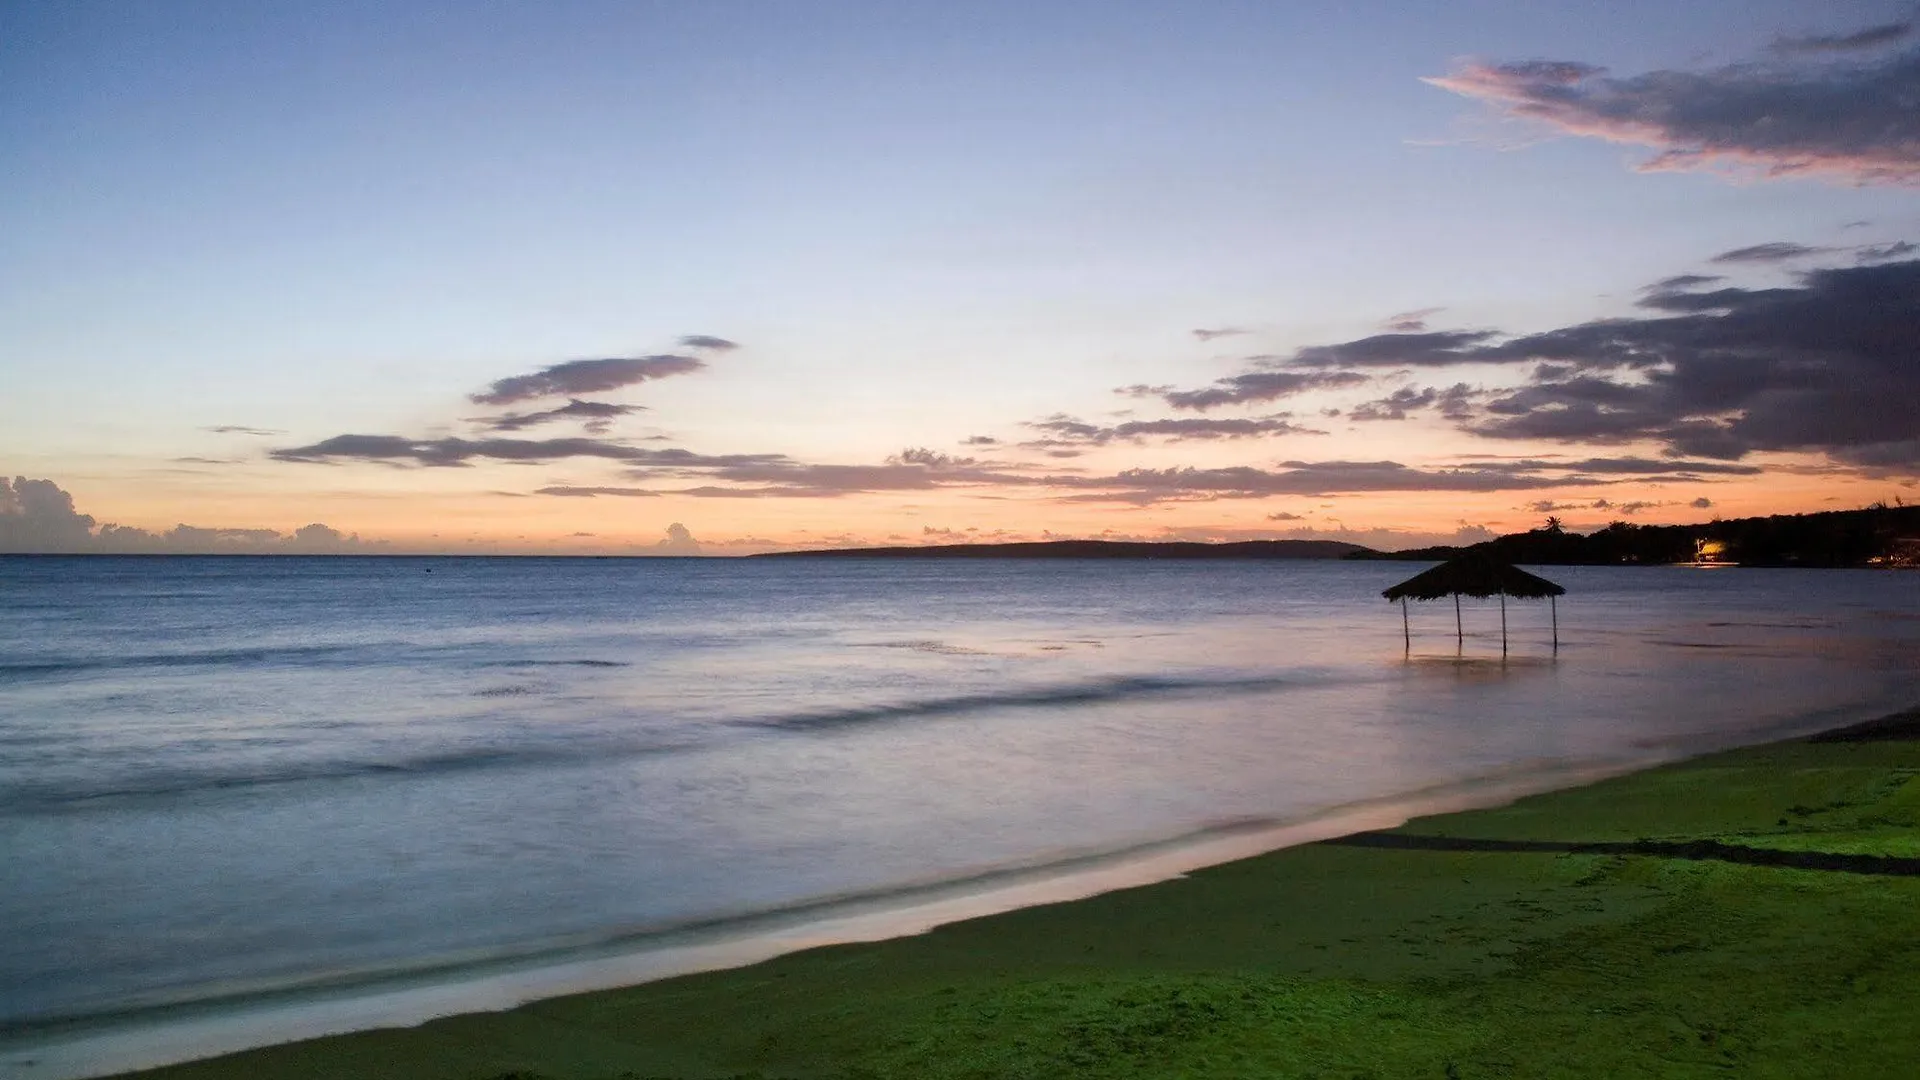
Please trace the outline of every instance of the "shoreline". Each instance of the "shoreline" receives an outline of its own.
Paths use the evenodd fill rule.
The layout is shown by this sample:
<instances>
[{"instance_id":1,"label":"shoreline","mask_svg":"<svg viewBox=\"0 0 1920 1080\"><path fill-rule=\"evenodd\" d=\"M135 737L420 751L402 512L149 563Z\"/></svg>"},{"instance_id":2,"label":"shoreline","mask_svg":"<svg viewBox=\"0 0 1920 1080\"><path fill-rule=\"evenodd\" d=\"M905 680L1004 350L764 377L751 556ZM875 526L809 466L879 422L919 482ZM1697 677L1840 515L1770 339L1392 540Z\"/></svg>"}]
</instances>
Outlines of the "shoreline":
<instances>
[{"instance_id":1,"label":"shoreline","mask_svg":"<svg viewBox=\"0 0 1920 1080\"><path fill-rule=\"evenodd\" d=\"M1129 847L849 897L838 897L703 923L617 936L653 942L639 946L591 945L464 965L398 974L340 987L290 987L161 1004L133 1010L31 1023L19 1035L0 1037L0 1076L53 1080L93 1080L314 1038L414 1025L451 1016L499 1012L553 998L627 988L685 976L738 969L814 948L884 941L926 933L939 926L1169 881L1203 869L1360 832L1392 828L1418 818L1500 805L1529 795L1559 791L1679 759L1663 756L1598 763L1555 762L1475 777L1424 790L1333 807L1295 820L1229 823Z\"/></svg>"},{"instance_id":2,"label":"shoreline","mask_svg":"<svg viewBox=\"0 0 1920 1080\"><path fill-rule=\"evenodd\" d=\"M64 1080L109 1076L354 1032L394 1031L445 1018L495 1014L570 996L613 993L688 976L734 971L823 947L898 940L957 923L1078 901L1186 878L1192 874L1355 834L1397 828L1409 821L1509 805L1528 796L1579 790L1609 778L1628 776L1732 748L1758 746L1888 722L1862 716L1883 711L1856 704L1736 733L1671 740L1647 747L1647 754L1605 761L1532 763L1419 791L1334 807L1297 820L1232 822L1120 849L992 870L961 879L911 884L882 893L828 898L785 909L631 934L591 945L460 966L451 978L444 967L342 986L251 993L141 1010L132 1016L46 1022L0 1040L0 1075Z\"/></svg>"}]
</instances>

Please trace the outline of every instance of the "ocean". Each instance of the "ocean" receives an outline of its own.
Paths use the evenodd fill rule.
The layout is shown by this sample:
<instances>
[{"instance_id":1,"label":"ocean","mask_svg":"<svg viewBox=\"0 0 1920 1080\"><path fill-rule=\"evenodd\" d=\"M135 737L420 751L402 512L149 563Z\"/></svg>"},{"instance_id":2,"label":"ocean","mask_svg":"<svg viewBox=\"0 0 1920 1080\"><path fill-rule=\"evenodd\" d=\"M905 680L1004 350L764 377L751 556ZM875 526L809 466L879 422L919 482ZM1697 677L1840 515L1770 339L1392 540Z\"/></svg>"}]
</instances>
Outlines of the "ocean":
<instances>
[{"instance_id":1,"label":"ocean","mask_svg":"<svg viewBox=\"0 0 1920 1080\"><path fill-rule=\"evenodd\" d=\"M1920 573L1569 567L1538 570L1564 585L1556 650L1545 603L1509 601L1504 661L1497 603L1467 600L1465 645L1456 646L1452 603L1413 604L1409 653L1398 608L1378 595L1423 563L1296 561L154 557L0 557L0 1037L15 1041L321 987L332 994L677 940L783 912L820 913L938 886L1071 871L1098 860L1496 780L1628 767L1880 714L1920 702Z\"/></svg>"}]
</instances>

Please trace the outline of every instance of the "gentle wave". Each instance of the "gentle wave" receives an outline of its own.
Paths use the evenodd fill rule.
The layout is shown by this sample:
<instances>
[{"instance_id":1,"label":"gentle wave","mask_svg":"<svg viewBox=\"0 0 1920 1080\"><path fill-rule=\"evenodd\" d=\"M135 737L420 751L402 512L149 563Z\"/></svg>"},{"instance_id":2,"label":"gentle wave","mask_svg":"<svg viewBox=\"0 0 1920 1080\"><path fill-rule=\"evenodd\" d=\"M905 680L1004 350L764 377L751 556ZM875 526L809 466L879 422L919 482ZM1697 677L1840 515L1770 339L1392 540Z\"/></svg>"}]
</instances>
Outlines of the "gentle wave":
<instances>
[{"instance_id":1,"label":"gentle wave","mask_svg":"<svg viewBox=\"0 0 1920 1080\"><path fill-rule=\"evenodd\" d=\"M509 668L532 667L569 667L614 668L631 666L630 662L590 658L581 659L509 659L482 661L474 665L480 667L504 667Z\"/></svg>"},{"instance_id":2,"label":"gentle wave","mask_svg":"<svg viewBox=\"0 0 1920 1080\"><path fill-rule=\"evenodd\" d=\"M391 761L329 761L300 763L282 768L192 772L180 770L143 780L123 780L105 787L26 782L17 784L0 799L0 812L28 812L82 808L121 801L318 782L384 777L405 778L502 768L576 764L580 762L665 755L697 748L692 742L587 746L583 747L497 747L426 755Z\"/></svg>"},{"instance_id":3,"label":"gentle wave","mask_svg":"<svg viewBox=\"0 0 1920 1080\"><path fill-rule=\"evenodd\" d=\"M1264 693L1300 685L1304 680L1297 675L1288 677L1171 678L1134 676L997 693L955 696L737 721L742 726L787 730L816 730L915 718L957 715L998 708L1104 703L1138 697L1169 697L1209 693L1223 695Z\"/></svg>"},{"instance_id":4,"label":"gentle wave","mask_svg":"<svg viewBox=\"0 0 1920 1080\"><path fill-rule=\"evenodd\" d=\"M370 646L362 645L309 645L136 654L110 657L81 657L0 663L0 681L15 680L124 669L185 668L306 661L349 653L366 653ZM493 668L581 667L590 668L615 668L631 666L630 662L593 658L538 659L528 658L469 662L461 666ZM393 642L378 646L386 651L378 659L391 662L395 648L419 650L422 646Z\"/></svg>"},{"instance_id":5,"label":"gentle wave","mask_svg":"<svg viewBox=\"0 0 1920 1080\"><path fill-rule=\"evenodd\" d=\"M695 939L738 934L998 886L1062 876L1218 840L1254 835L1331 815L1345 808L1337 807L1291 819L1250 816L1217 821L1175 834L1107 847L1053 852L967 871L818 896L786 903L551 937L488 948L467 949L395 963L356 965L292 976L228 980L218 984L134 994L71 1011L31 1013L0 1019L0 1036L14 1038L49 1030L123 1022L156 1012L237 1005L255 1008L279 999L326 991L377 989L388 984L447 980L491 970L560 962L572 958L629 952Z\"/></svg>"},{"instance_id":6,"label":"gentle wave","mask_svg":"<svg viewBox=\"0 0 1920 1080\"><path fill-rule=\"evenodd\" d=\"M1285 677L1180 678L1136 676L972 695L964 695L727 721L674 741L583 740L570 744L497 745L383 761L330 759L263 768L255 763L225 770L173 770L144 777L95 778L91 784L28 781L14 784L0 799L0 811L27 812L78 808L125 800L375 777L407 778L490 769L566 766L663 755L709 748L723 741L716 732L746 728L795 733L824 733L855 726L912 719L950 717L1001 708L1066 707L1107 703L1126 699L1257 694L1327 682L1327 676L1297 672ZM515 687L476 691L481 694L502 696ZM539 663L584 663L580 661L548 661Z\"/></svg>"},{"instance_id":7,"label":"gentle wave","mask_svg":"<svg viewBox=\"0 0 1920 1080\"><path fill-rule=\"evenodd\" d=\"M1214 820L1175 832L1099 847L1062 848L984 866L774 904L459 950L397 962L344 966L294 975L264 976L131 994L74 1009L21 1014L0 1019L0 1038L16 1039L56 1032L108 1028L189 1010L195 1014L236 1007L252 1010L317 995L356 994L456 982L493 973L534 970L563 963L627 955L679 945L725 940L869 913L904 910L918 903L980 895L994 889L1038 886L1103 871L1132 869L1138 876L1081 894L1166 879L1197 867L1396 824L1415 816L1501 802L1521 795L1588 782L1669 759L1670 754L1584 759L1545 758L1528 760L1418 788L1314 808L1288 815L1248 815ZM1208 850L1209 845L1242 840L1255 845L1174 869L1155 868L1157 859ZM1332 829L1319 836L1281 836L1320 824L1334 824L1367 813L1392 815L1392 819Z\"/></svg>"},{"instance_id":8,"label":"gentle wave","mask_svg":"<svg viewBox=\"0 0 1920 1080\"><path fill-rule=\"evenodd\" d=\"M119 669L165 667L196 667L235 664L252 664L311 659L351 651L353 647L341 645L294 646L141 654L111 657L80 657L52 660L0 663L0 680L62 675L72 673Z\"/></svg>"}]
</instances>

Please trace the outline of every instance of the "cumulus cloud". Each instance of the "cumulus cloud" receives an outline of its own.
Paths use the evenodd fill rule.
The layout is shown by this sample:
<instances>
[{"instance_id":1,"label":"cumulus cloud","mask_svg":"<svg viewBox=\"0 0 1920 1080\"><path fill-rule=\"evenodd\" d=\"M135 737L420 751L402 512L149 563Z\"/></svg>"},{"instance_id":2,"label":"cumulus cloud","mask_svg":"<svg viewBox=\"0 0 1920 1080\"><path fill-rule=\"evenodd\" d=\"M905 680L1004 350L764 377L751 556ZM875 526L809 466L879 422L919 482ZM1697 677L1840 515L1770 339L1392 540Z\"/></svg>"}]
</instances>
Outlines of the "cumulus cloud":
<instances>
[{"instance_id":1,"label":"cumulus cloud","mask_svg":"<svg viewBox=\"0 0 1920 1080\"><path fill-rule=\"evenodd\" d=\"M1693 508L1700 509L1710 508L1714 505L1711 499L1706 497L1698 497L1691 501L1688 505Z\"/></svg>"},{"instance_id":2,"label":"cumulus cloud","mask_svg":"<svg viewBox=\"0 0 1920 1080\"><path fill-rule=\"evenodd\" d=\"M1887 44L1905 37L1910 30L1904 22L1848 34L1805 37L1779 51L1786 60L1737 63L1706 71L1661 70L1630 77L1613 77L1603 68L1579 62L1540 60L1506 63L1468 63L1446 76L1426 79L1431 84L1484 103L1501 115L1539 124L1552 132L1651 148L1655 154L1638 167L1645 171L1727 169L1767 176L1814 176L1855 184L1912 184L1920 181L1920 111L1912 104L1920 90L1920 50L1908 49L1874 57L1826 56L1858 50L1860 43Z\"/></svg>"},{"instance_id":3,"label":"cumulus cloud","mask_svg":"<svg viewBox=\"0 0 1920 1080\"><path fill-rule=\"evenodd\" d=\"M533 373L495 380L486 391L469 396L475 404L506 405L548 397L567 396L614 390L644 382L697 371L707 366L704 361L690 356L664 354L634 357L575 360L549 366Z\"/></svg>"},{"instance_id":4,"label":"cumulus cloud","mask_svg":"<svg viewBox=\"0 0 1920 1080\"><path fill-rule=\"evenodd\" d=\"M727 352L739 348L738 343L724 338L708 335L687 335L679 339L680 347L717 352Z\"/></svg>"},{"instance_id":5,"label":"cumulus cloud","mask_svg":"<svg viewBox=\"0 0 1920 1080\"><path fill-rule=\"evenodd\" d=\"M85 554L148 553L191 554L230 553L328 554L364 550L370 546L325 524L313 523L284 535L274 529L205 527L181 524L163 533L109 523L96 526L93 516L77 512L72 495L50 480L0 477L0 553Z\"/></svg>"},{"instance_id":6,"label":"cumulus cloud","mask_svg":"<svg viewBox=\"0 0 1920 1080\"><path fill-rule=\"evenodd\" d=\"M978 463L976 459L968 457L958 458L923 447L908 447L894 455L890 455L886 462L890 465L916 465L934 469L948 469L972 466Z\"/></svg>"},{"instance_id":7,"label":"cumulus cloud","mask_svg":"<svg viewBox=\"0 0 1920 1080\"><path fill-rule=\"evenodd\" d=\"M16 477L10 482L0 475L0 552L56 552L78 550L90 543L95 522L91 516L77 512L71 495L50 480Z\"/></svg>"},{"instance_id":8,"label":"cumulus cloud","mask_svg":"<svg viewBox=\"0 0 1920 1080\"><path fill-rule=\"evenodd\" d=\"M610 428L612 419L645 410L643 406L571 399L567 404L551 409L527 413L511 413L499 416L483 418L477 421L491 431L517 431L541 424L574 419L582 420L584 430L592 434L602 434Z\"/></svg>"},{"instance_id":9,"label":"cumulus cloud","mask_svg":"<svg viewBox=\"0 0 1920 1080\"><path fill-rule=\"evenodd\" d=\"M1537 513L1556 513L1574 511L1596 510L1626 516L1634 516L1646 510L1675 504L1668 501L1635 500L1620 502L1613 502L1603 497L1589 502L1557 502L1550 500L1542 500L1529 503L1524 509ZM1697 499L1691 505L1700 506L1706 501Z\"/></svg>"},{"instance_id":10,"label":"cumulus cloud","mask_svg":"<svg viewBox=\"0 0 1920 1080\"><path fill-rule=\"evenodd\" d=\"M996 438L982 435L975 435L968 437L962 441L962 445L971 446L995 446L1000 444L1000 440Z\"/></svg>"},{"instance_id":11,"label":"cumulus cloud","mask_svg":"<svg viewBox=\"0 0 1920 1080\"><path fill-rule=\"evenodd\" d=\"M1452 420L1463 419L1471 415L1473 401L1485 393L1461 382L1445 389L1430 386L1417 389L1410 383L1382 398L1361 403L1348 411L1348 417L1354 421L1404 420L1413 412L1433 407L1444 418Z\"/></svg>"},{"instance_id":12,"label":"cumulus cloud","mask_svg":"<svg viewBox=\"0 0 1920 1080\"><path fill-rule=\"evenodd\" d=\"M703 550L700 543L685 525L675 522L667 527L665 537L656 543L655 550L662 554L681 555L697 555Z\"/></svg>"}]
</instances>

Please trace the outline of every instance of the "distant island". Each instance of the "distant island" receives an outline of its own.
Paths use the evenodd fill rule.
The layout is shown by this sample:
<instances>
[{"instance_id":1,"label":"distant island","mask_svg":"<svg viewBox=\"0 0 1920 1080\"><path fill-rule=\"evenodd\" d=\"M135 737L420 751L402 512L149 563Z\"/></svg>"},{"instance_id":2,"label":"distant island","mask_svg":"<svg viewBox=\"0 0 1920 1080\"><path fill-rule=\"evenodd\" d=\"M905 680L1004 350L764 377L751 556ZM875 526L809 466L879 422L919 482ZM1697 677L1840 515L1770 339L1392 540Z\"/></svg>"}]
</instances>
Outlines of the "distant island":
<instances>
[{"instance_id":1,"label":"distant island","mask_svg":"<svg viewBox=\"0 0 1920 1080\"><path fill-rule=\"evenodd\" d=\"M1467 546L1438 546L1386 553L1353 543L1324 540L1266 540L1225 543L1076 540L851 548L765 553L752 558L938 558L1248 560L1328 559L1442 561L1469 551L1485 552L1508 562L1541 565L1663 565L1682 564L1805 567L1920 567L1920 506L1878 505L1862 509L1733 519L1694 525L1636 525L1619 520L1586 535L1569 531L1551 516L1542 527Z\"/></svg>"},{"instance_id":2,"label":"distant island","mask_svg":"<svg viewBox=\"0 0 1920 1080\"><path fill-rule=\"evenodd\" d=\"M1059 541L878 547L776 552L750 556L756 558L835 557L944 558L1178 559L1338 559L1356 555L1379 556L1378 552L1358 544L1321 540L1265 540L1224 543L1179 542L1134 542L1087 540L1063 540Z\"/></svg>"}]
</instances>

